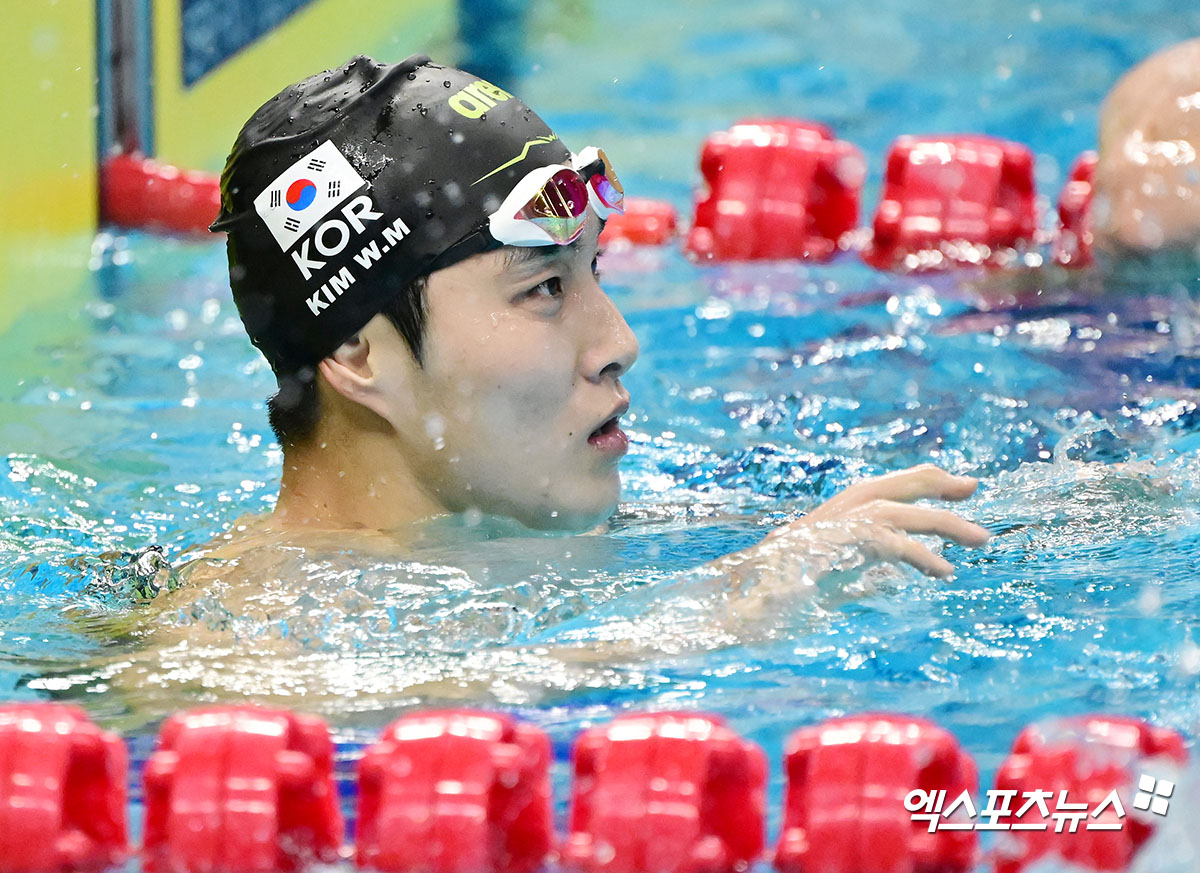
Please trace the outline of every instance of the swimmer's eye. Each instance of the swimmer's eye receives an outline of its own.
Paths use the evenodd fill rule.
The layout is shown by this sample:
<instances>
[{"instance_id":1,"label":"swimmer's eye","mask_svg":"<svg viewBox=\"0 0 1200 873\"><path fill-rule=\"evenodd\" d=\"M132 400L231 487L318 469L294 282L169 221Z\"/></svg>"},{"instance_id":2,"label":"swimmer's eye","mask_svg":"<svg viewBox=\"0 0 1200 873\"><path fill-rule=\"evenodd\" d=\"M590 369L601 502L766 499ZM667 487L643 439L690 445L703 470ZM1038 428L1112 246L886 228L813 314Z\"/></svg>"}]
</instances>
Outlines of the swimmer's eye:
<instances>
[{"instance_id":1,"label":"swimmer's eye","mask_svg":"<svg viewBox=\"0 0 1200 873\"><path fill-rule=\"evenodd\" d=\"M543 300L553 300L561 298L564 294L561 278L557 277L550 277L523 293L522 297L526 299Z\"/></svg>"},{"instance_id":2,"label":"swimmer's eye","mask_svg":"<svg viewBox=\"0 0 1200 873\"><path fill-rule=\"evenodd\" d=\"M599 279L601 275L601 271L598 265L599 260L605 253L605 249L598 249L595 256L592 261L591 266L592 273L595 278Z\"/></svg>"}]
</instances>

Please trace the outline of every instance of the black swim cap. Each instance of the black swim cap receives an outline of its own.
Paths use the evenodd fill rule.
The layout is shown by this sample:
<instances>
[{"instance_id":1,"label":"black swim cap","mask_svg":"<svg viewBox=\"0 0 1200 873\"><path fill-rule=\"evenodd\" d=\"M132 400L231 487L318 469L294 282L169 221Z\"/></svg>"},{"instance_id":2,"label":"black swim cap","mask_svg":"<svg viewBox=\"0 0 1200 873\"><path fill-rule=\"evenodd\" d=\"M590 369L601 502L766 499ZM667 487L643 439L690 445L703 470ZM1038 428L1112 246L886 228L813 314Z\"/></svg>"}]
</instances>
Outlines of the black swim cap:
<instances>
[{"instance_id":1,"label":"black swim cap","mask_svg":"<svg viewBox=\"0 0 1200 873\"><path fill-rule=\"evenodd\" d=\"M536 114L514 96L466 72L434 64L421 55L390 66L361 55L342 66L291 85L259 109L241 129L221 178L222 212L210 229L227 231L231 288L246 331L277 373L289 373L322 360L355 333L416 278L495 245L485 234L473 236L470 245L454 245L482 226L524 174L537 167L570 162L570 152Z\"/></svg>"}]
</instances>

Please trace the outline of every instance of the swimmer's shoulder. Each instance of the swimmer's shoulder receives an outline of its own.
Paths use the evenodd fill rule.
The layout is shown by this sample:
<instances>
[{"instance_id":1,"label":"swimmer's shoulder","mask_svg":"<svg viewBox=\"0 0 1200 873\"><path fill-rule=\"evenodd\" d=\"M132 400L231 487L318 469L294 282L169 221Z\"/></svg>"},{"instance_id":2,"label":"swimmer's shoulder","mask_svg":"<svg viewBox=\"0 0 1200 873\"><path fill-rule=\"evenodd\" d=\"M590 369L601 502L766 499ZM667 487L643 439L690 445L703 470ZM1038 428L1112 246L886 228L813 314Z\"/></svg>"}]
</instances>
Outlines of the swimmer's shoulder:
<instances>
[{"instance_id":1,"label":"swimmer's shoulder","mask_svg":"<svg viewBox=\"0 0 1200 873\"><path fill-rule=\"evenodd\" d=\"M246 551L265 544L280 533L278 525L273 523L272 517L270 513L258 515L246 515L238 518L224 531L206 542L188 549L181 553L180 557L190 563L200 559L227 560L239 557Z\"/></svg>"},{"instance_id":2,"label":"swimmer's shoulder","mask_svg":"<svg viewBox=\"0 0 1200 873\"><path fill-rule=\"evenodd\" d=\"M410 539L399 532L359 528L336 528L282 523L274 514L241 516L225 531L212 539L181 554L180 574L183 581L192 585L215 581L238 582L264 578L264 574L290 576L289 571L310 560L352 555L364 559L395 559L404 557Z\"/></svg>"}]
</instances>

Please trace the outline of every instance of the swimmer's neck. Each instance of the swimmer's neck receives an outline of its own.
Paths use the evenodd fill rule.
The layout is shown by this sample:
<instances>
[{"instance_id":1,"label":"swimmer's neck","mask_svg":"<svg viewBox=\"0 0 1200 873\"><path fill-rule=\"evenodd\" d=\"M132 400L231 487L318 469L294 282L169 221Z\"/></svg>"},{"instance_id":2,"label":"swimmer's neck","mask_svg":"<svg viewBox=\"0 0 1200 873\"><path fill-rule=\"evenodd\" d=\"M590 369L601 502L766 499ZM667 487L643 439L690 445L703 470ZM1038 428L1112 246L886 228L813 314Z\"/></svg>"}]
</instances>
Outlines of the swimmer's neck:
<instances>
[{"instance_id":1,"label":"swimmer's neck","mask_svg":"<svg viewBox=\"0 0 1200 873\"><path fill-rule=\"evenodd\" d=\"M281 527L310 527L326 529L353 529L392 530L449 512L436 498L421 487L408 462L393 441L380 435L360 434L348 439L329 434L315 438L304 445L288 447L285 451L279 496L272 520Z\"/></svg>"}]
</instances>

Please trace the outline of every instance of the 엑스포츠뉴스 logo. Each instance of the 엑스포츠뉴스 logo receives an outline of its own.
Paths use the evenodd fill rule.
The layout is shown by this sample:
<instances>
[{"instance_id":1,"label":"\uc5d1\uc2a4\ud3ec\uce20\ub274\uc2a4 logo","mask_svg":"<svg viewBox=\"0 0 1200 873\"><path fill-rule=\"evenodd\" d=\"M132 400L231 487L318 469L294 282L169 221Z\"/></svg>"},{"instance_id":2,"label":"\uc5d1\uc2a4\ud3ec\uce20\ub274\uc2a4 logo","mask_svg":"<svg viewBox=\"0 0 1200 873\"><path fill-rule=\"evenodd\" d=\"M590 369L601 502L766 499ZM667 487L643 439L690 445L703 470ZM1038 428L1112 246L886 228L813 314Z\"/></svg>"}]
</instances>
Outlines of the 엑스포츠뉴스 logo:
<instances>
[{"instance_id":1,"label":"\uc5d1\uc2a4\ud3ec\uce20\ub274\uc2a4 logo","mask_svg":"<svg viewBox=\"0 0 1200 873\"><path fill-rule=\"evenodd\" d=\"M282 250L287 251L312 227L366 184L364 180L332 142L327 140L311 152L294 162L254 199L255 210L265 223Z\"/></svg>"}]
</instances>

